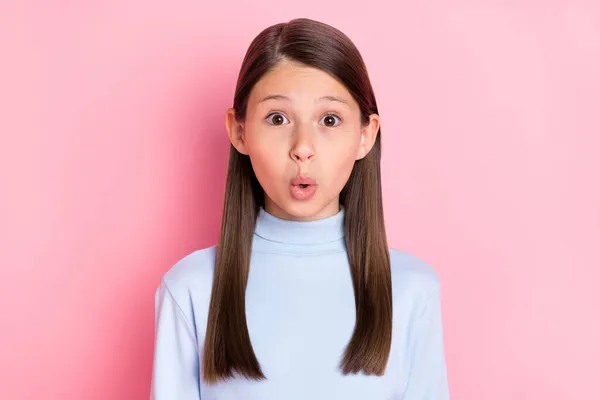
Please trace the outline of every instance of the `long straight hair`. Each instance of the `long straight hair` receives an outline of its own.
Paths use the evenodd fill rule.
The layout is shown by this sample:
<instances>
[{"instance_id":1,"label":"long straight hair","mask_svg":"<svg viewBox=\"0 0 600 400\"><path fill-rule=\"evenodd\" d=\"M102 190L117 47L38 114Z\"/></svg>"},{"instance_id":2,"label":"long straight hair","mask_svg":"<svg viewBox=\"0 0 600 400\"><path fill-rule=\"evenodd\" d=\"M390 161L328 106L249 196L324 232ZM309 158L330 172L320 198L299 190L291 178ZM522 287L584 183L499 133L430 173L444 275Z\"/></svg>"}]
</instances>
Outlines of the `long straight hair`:
<instances>
[{"instance_id":1,"label":"long straight hair","mask_svg":"<svg viewBox=\"0 0 600 400\"><path fill-rule=\"evenodd\" d=\"M249 272L252 243L255 226L260 207L264 205L264 194L253 171L249 157L240 153L231 145L228 168L220 240L217 249L215 268L202 361L202 376L207 385L233 377L235 373L253 380L266 379L250 342L245 311L245 294ZM389 253L384 225L380 169L381 141L379 131L373 148L363 159L356 161L348 181L340 194L340 202L345 208L344 229L355 298L356 320L353 334L340 360L340 367L344 374L363 372L368 375L382 375L386 367L392 340L392 291ZM284 58L323 70L344 84L360 106L362 124L368 124L370 114L378 112L375 97L364 62L358 50L349 38L339 30L324 23L305 18L300 18L266 28L251 43L242 63L236 87L233 107L238 121L245 121L249 93L259 79Z\"/></svg>"}]
</instances>

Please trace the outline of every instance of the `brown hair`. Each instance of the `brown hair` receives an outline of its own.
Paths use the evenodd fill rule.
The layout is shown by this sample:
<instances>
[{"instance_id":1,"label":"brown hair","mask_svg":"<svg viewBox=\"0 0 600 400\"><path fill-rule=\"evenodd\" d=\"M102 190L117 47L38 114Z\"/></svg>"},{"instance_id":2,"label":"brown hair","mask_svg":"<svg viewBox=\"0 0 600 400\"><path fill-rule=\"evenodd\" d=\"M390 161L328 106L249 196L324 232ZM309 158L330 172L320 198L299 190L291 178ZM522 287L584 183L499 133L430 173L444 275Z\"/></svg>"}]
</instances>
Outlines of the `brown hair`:
<instances>
[{"instance_id":1,"label":"brown hair","mask_svg":"<svg viewBox=\"0 0 600 400\"><path fill-rule=\"evenodd\" d=\"M341 368L344 374L359 373L383 375L388 360L392 337L392 290L389 253L384 225L380 171L381 143L379 131L373 148L363 159L356 161L348 181L340 194L340 202L345 208L344 230L355 296L356 322L353 334L341 359ZM204 381L209 384L232 377L234 372L251 379L259 380L265 378L251 344L245 314L245 292L248 278L252 241L258 212L264 204L264 193L254 174L249 157L238 152L232 145L230 149L220 240L217 250L215 270L203 353L202 372ZM345 34L327 24L304 18L300 18L266 28L252 41L243 61L237 83L233 105L238 122L244 121L250 92L258 80L284 58L324 70L343 83L359 104L362 123L368 123L370 114L378 112L375 97L364 62L357 48Z\"/></svg>"}]
</instances>

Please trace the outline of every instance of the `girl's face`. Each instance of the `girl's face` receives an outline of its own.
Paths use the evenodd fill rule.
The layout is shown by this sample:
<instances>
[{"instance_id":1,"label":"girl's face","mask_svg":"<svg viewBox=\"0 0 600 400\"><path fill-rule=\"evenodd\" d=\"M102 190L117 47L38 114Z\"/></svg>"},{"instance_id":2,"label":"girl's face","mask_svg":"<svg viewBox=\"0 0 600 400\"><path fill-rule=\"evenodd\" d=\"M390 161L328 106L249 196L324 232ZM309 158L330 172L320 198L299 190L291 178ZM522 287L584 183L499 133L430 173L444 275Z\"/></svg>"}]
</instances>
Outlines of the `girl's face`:
<instances>
[{"instance_id":1,"label":"girl's face","mask_svg":"<svg viewBox=\"0 0 600 400\"><path fill-rule=\"evenodd\" d=\"M231 142L239 152L249 156L255 174L265 193L265 210L279 218L293 220L313 220L335 215L339 210L339 195L350 175L355 161L365 157L374 144L379 127L379 118L377 114L371 114L368 125L362 125L360 112L358 104L343 84L324 71L285 59L259 80L250 93L245 122L237 123L233 109L228 109L226 123Z\"/></svg>"}]
</instances>

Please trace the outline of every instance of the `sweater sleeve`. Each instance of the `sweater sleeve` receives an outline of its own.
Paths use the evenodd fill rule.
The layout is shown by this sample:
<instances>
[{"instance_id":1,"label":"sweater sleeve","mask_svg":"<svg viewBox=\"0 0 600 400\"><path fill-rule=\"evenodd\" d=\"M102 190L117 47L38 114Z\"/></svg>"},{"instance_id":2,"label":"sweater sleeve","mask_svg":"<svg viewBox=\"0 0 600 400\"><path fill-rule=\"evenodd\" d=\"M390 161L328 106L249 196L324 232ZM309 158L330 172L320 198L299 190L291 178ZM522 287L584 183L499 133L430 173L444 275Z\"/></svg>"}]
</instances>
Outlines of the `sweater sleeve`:
<instances>
[{"instance_id":1,"label":"sweater sleeve","mask_svg":"<svg viewBox=\"0 0 600 400\"><path fill-rule=\"evenodd\" d=\"M197 342L190 322L185 316L165 283L162 279L160 284L155 293L155 333L154 354L150 398L152 400L168 400L172 399L189 400L200 400L200 385L199 358Z\"/></svg>"},{"instance_id":2,"label":"sweater sleeve","mask_svg":"<svg viewBox=\"0 0 600 400\"><path fill-rule=\"evenodd\" d=\"M447 373L444 351L441 306L439 285L438 284L429 297L426 303L421 315L415 323L413 337L411 369L409 375L408 383L402 400L449 400L449 393Z\"/></svg>"}]
</instances>

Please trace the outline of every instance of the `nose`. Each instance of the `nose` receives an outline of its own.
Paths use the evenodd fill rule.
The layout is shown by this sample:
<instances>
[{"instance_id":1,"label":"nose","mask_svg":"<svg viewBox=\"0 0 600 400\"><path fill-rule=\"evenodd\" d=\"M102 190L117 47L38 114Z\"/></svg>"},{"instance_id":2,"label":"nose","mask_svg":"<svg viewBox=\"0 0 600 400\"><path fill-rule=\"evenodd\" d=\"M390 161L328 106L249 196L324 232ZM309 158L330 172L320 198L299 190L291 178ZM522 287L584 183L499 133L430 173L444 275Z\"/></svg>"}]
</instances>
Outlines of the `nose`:
<instances>
[{"instance_id":1,"label":"nose","mask_svg":"<svg viewBox=\"0 0 600 400\"><path fill-rule=\"evenodd\" d=\"M299 129L295 134L295 140L292 147L290 151L290 157L296 162L305 162L314 158L315 152L314 141L311 134L310 129L303 128L305 129Z\"/></svg>"}]
</instances>

